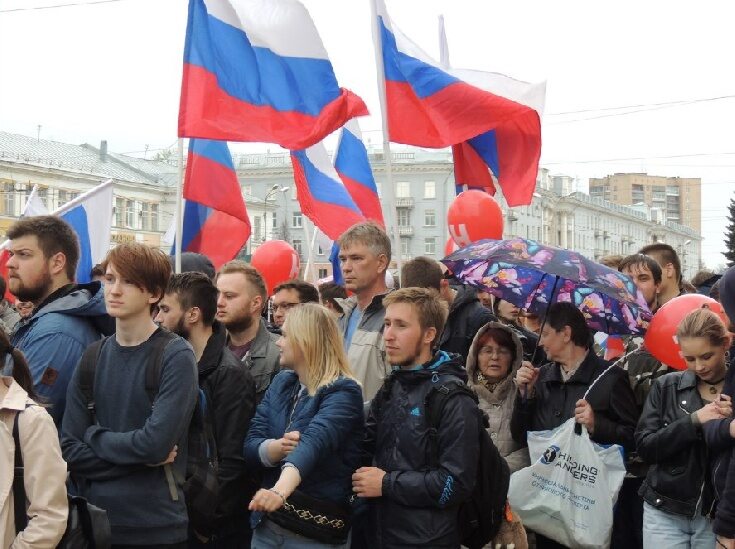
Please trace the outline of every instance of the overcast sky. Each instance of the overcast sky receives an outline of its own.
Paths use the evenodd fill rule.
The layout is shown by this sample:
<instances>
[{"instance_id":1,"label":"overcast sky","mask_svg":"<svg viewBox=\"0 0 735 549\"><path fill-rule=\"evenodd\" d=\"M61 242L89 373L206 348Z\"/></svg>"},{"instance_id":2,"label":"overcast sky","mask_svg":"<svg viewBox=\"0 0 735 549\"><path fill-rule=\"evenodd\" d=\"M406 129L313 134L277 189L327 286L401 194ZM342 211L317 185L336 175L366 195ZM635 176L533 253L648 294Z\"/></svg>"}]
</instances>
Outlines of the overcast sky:
<instances>
[{"instance_id":1,"label":"overcast sky","mask_svg":"<svg viewBox=\"0 0 735 549\"><path fill-rule=\"evenodd\" d=\"M702 178L703 259L711 268L724 262L721 253L727 203L735 194L735 73L732 69L734 8L730 2L631 1L505 2L482 0L385 0L394 22L427 52L438 58L437 16L444 13L452 66L494 71L531 81L548 80L541 163L553 172L575 175L582 181L615 172L643 171L650 174ZM0 0L0 129L35 136L39 124L42 138L77 143L108 140L111 151L137 153L175 145L187 0L96 0ZM363 96L373 116L361 119L364 135L377 145L381 140L379 110L368 0L305 0L330 55L340 84ZM238 151L279 147L247 144L234 147ZM47 9L32 8L74 3L82 5ZM630 105L629 109L607 110Z\"/></svg>"}]
</instances>

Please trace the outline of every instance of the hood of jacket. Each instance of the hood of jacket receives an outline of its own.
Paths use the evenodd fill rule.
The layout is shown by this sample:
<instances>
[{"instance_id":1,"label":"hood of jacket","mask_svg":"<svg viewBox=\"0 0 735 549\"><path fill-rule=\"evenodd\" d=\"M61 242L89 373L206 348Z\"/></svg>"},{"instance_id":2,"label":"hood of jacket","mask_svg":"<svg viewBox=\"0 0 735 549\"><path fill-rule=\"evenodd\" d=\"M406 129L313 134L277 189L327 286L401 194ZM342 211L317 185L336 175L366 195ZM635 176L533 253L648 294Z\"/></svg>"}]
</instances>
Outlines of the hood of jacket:
<instances>
[{"instance_id":1,"label":"hood of jacket","mask_svg":"<svg viewBox=\"0 0 735 549\"><path fill-rule=\"evenodd\" d=\"M19 320L18 330L34 323L45 315L56 313L85 318L93 324L103 335L109 335L115 332L114 320L107 314L102 284L98 280L85 284L78 284L69 292L45 304L28 318Z\"/></svg>"},{"instance_id":2,"label":"hood of jacket","mask_svg":"<svg viewBox=\"0 0 735 549\"><path fill-rule=\"evenodd\" d=\"M393 375L402 381L413 381L420 382L435 375L450 375L459 378L463 383L467 383L467 373L463 367L462 358L460 355L443 351L438 351L429 361L413 369L403 369L394 366Z\"/></svg>"},{"instance_id":3,"label":"hood of jacket","mask_svg":"<svg viewBox=\"0 0 735 549\"><path fill-rule=\"evenodd\" d=\"M477 290L470 287L460 287L456 288L453 288L456 292L450 308L450 314L456 310L460 309L465 306L474 302L479 302L479 298L477 296Z\"/></svg>"},{"instance_id":4,"label":"hood of jacket","mask_svg":"<svg viewBox=\"0 0 735 549\"><path fill-rule=\"evenodd\" d=\"M524 350L521 340L516 331L510 327L500 322L491 322L484 325L476 334L471 344L466 363L466 368L469 379L469 385L474 389L483 391L483 397L489 400L503 400L508 391L512 388L515 375L523 362ZM477 356L478 350L478 342L485 332L492 328L502 330L506 332L510 335L515 346L515 358L512 363L508 374L505 379L500 382L492 393L481 383L477 381L478 365ZM488 395L484 394L485 390Z\"/></svg>"}]
</instances>

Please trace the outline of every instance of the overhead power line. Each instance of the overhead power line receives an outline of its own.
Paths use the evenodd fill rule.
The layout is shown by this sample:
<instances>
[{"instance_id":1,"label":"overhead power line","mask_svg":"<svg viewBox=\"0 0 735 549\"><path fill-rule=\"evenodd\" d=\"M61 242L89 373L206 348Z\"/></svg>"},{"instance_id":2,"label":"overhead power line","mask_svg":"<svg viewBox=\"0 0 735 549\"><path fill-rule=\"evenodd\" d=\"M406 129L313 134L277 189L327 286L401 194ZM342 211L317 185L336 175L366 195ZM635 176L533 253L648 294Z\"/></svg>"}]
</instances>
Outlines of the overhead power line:
<instances>
[{"instance_id":1,"label":"overhead power line","mask_svg":"<svg viewBox=\"0 0 735 549\"><path fill-rule=\"evenodd\" d=\"M62 4L40 6L30 7L16 8L0 9L0 13L5 13L29 11L44 10L62 8L95 5L121 2L127 0L91 0L87 2L74 2Z\"/></svg>"}]
</instances>

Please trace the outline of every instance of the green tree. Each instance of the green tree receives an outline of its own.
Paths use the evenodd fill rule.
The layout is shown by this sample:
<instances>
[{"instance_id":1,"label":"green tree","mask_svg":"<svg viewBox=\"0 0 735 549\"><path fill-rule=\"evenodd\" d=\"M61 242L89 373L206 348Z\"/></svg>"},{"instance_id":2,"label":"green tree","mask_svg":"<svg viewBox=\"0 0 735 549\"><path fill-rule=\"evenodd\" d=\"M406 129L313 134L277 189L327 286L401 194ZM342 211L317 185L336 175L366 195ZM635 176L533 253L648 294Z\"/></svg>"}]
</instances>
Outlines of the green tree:
<instances>
[{"instance_id":1,"label":"green tree","mask_svg":"<svg viewBox=\"0 0 735 549\"><path fill-rule=\"evenodd\" d=\"M732 198L729 205L728 224L725 233L725 241L726 251L722 253L728 259L728 266L733 266L735 263L735 198Z\"/></svg>"}]
</instances>

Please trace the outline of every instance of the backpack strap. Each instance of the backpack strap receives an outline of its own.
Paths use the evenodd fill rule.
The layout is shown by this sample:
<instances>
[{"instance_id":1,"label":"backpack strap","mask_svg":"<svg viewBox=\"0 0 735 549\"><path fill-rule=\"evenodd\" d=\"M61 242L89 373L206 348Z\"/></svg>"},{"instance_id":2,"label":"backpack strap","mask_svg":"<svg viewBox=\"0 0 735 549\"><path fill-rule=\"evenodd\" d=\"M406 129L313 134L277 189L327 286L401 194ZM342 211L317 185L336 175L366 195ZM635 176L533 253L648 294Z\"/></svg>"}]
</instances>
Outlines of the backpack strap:
<instances>
[{"instance_id":1,"label":"backpack strap","mask_svg":"<svg viewBox=\"0 0 735 549\"><path fill-rule=\"evenodd\" d=\"M436 468L439 463L439 444L438 435L442 417L444 413L444 408L449 400L456 395L463 394L470 396L476 404L478 401L478 397L462 380L454 376L447 376L441 384L434 384L426 395L424 403L426 419L429 426L428 434L429 438L429 443L427 451L426 462L430 468Z\"/></svg>"},{"instance_id":2,"label":"backpack strap","mask_svg":"<svg viewBox=\"0 0 735 549\"><path fill-rule=\"evenodd\" d=\"M79 367L79 371L78 384L87 404L87 409L90 415L91 423L93 425L97 423L94 390L96 367L102 348L104 344L110 336L95 341L86 348L82 356Z\"/></svg>"},{"instance_id":3,"label":"backpack strap","mask_svg":"<svg viewBox=\"0 0 735 549\"><path fill-rule=\"evenodd\" d=\"M163 369L163 356L166 346L178 336L163 328L159 327L152 337L154 344L146 370L145 377L145 389L151 403L153 403L159 391L161 374Z\"/></svg>"},{"instance_id":4,"label":"backpack strap","mask_svg":"<svg viewBox=\"0 0 735 549\"><path fill-rule=\"evenodd\" d=\"M12 433L14 441L14 471L13 482L14 512L14 522L16 532L21 532L26 528L28 521L25 505L26 501L26 495L24 483L24 468L20 438L19 433L19 419L21 411L15 413ZM27 404L26 408L32 405Z\"/></svg>"}]
</instances>

